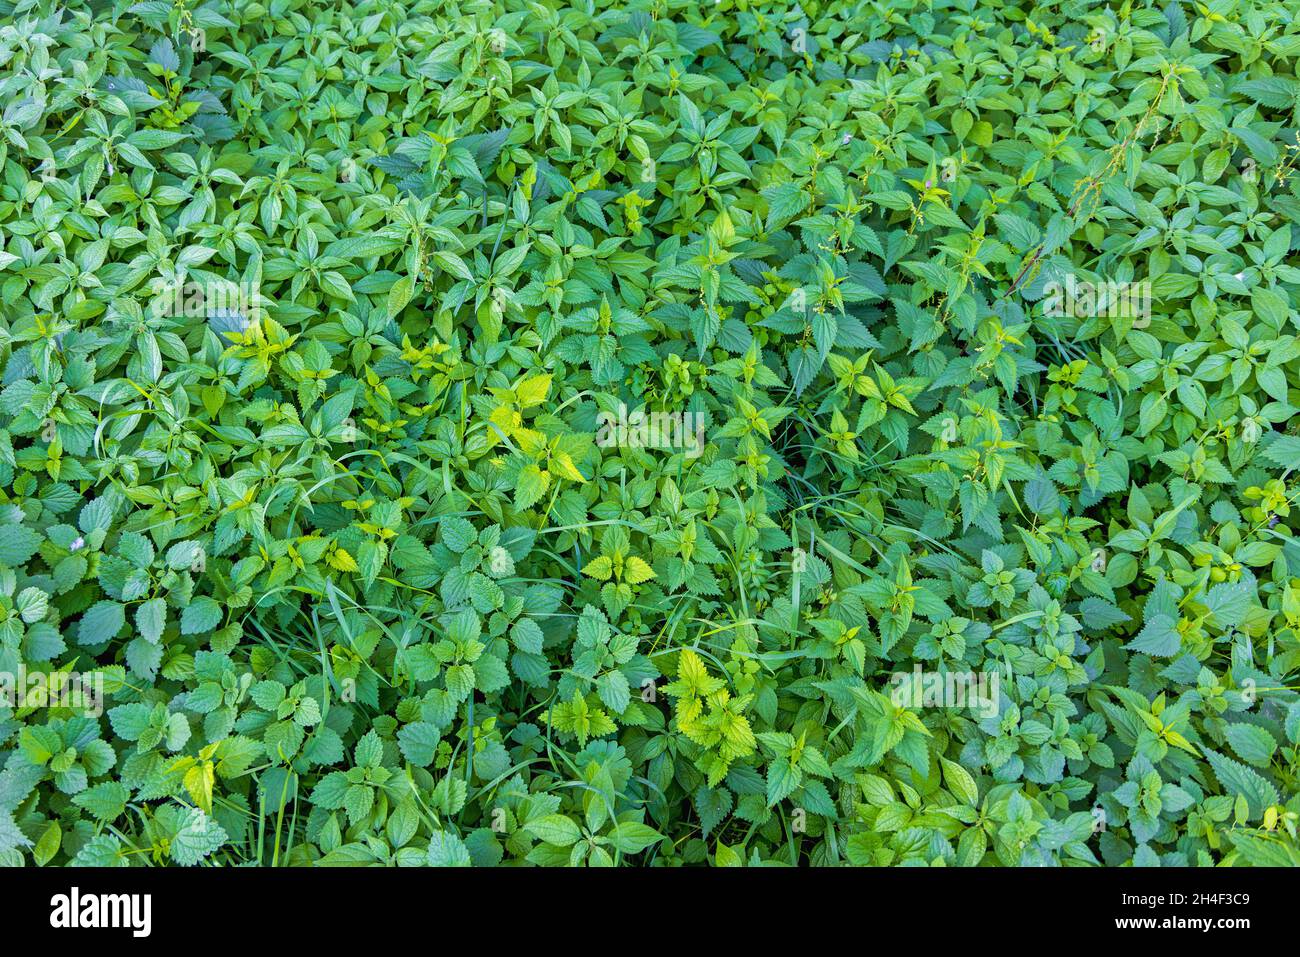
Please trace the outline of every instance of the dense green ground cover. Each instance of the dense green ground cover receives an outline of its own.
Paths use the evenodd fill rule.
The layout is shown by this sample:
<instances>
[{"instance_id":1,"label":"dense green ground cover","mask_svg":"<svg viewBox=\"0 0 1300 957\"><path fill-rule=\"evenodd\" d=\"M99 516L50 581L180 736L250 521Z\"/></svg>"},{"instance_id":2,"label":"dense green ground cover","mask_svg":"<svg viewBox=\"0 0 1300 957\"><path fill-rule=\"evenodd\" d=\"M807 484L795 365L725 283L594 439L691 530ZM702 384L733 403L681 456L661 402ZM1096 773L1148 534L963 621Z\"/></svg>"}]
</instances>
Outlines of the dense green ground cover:
<instances>
[{"instance_id":1,"label":"dense green ground cover","mask_svg":"<svg viewBox=\"0 0 1300 957\"><path fill-rule=\"evenodd\" d=\"M1103 864L1298 863L1300 544L1296 543L1300 177L1292 175L1300 99L1297 3L894 2L397 0L0 3L0 682L0 861L29 864ZM41 696L56 671L86 696Z\"/></svg>"}]
</instances>

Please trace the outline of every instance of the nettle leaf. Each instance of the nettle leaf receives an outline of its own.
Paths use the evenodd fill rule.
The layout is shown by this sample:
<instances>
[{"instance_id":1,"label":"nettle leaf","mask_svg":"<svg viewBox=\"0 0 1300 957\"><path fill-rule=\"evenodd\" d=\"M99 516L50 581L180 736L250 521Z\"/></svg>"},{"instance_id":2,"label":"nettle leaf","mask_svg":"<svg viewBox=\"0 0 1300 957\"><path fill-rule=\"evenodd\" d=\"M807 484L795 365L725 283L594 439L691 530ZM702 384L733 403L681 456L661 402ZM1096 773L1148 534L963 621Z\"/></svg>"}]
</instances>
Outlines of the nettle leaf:
<instances>
[{"instance_id":1,"label":"nettle leaf","mask_svg":"<svg viewBox=\"0 0 1300 957\"><path fill-rule=\"evenodd\" d=\"M1261 455L1273 464L1287 468L1294 468L1300 460L1300 436L1286 435L1279 435L1263 449Z\"/></svg>"},{"instance_id":2,"label":"nettle leaf","mask_svg":"<svg viewBox=\"0 0 1300 957\"><path fill-rule=\"evenodd\" d=\"M125 623L125 607L119 602L108 600L101 600L91 607L82 617L77 638L84 645L95 645L102 644L116 637Z\"/></svg>"},{"instance_id":3,"label":"nettle leaf","mask_svg":"<svg viewBox=\"0 0 1300 957\"><path fill-rule=\"evenodd\" d=\"M115 820L123 814L131 793L129 788L116 781L107 781L79 793L73 798L73 802L103 823Z\"/></svg>"},{"instance_id":4,"label":"nettle leaf","mask_svg":"<svg viewBox=\"0 0 1300 957\"><path fill-rule=\"evenodd\" d=\"M212 598L204 596L196 600L186 608L181 617L181 633L186 634L196 634L210 631L218 625L224 616L221 606Z\"/></svg>"},{"instance_id":5,"label":"nettle leaf","mask_svg":"<svg viewBox=\"0 0 1300 957\"><path fill-rule=\"evenodd\" d=\"M135 615L135 622L140 634L146 641L156 644L160 641L165 625L167 612L165 600L156 597L143 603L137 607Z\"/></svg>"},{"instance_id":6,"label":"nettle leaf","mask_svg":"<svg viewBox=\"0 0 1300 957\"><path fill-rule=\"evenodd\" d=\"M1234 751L1244 761L1257 767L1268 767L1278 743L1269 732L1263 728L1245 724L1234 724L1227 727L1225 734Z\"/></svg>"},{"instance_id":7,"label":"nettle leaf","mask_svg":"<svg viewBox=\"0 0 1300 957\"><path fill-rule=\"evenodd\" d=\"M184 866L197 864L219 849L227 840L227 834L217 822L198 808L190 808L185 811L181 818L181 825L170 841L171 857L176 863Z\"/></svg>"},{"instance_id":8,"label":"nettle leaf","mask_svg":"<svg viewBox=\"0 0 1300 957\"><path fill-rule=\"evenodd\" d=\"M791 351L787 358L787 364L796 393L802 393L810 384L823 363L823 357L817 350L810 346L805 346Z\"/></svg>"},{"instance_id":9,"label":"nettle leaf","mask_svg":"<svg viewBox=\"0 0 1300 957\"><path fill-rule=\"evenodd\" d=\"M429 865L435 867L468 867L473 864L469 852L461 838L452 833L443 831L436 831L431 839L427 854Z\"/></svg>"},{"instance_id":10,"label":"nettle leaf","mask_svg":"<svg viewBox=\"0 0 1300 957\"><path fill-rule=\"evenodd\" d=\"M1264 809L1278 802L1278 795L1275 787L1267 780L1251 769L1209 749L1205 749L1205 754L1219 782L1227 794L1244 799L1248 805L1251 819L1256 819L1262 816Z\"/></svg>"},{"instance_id":11,"label":"nettle leaf","mask_svg":"<svg viewBox=\"0 0 1300 957\"><path fill-rule=\"evenodd\" d=\"M0 526L0 563L10 566L21 566L35 554L43 539L38 532L21 524L9 523Z\"/></svg>"},{"instance_id":12,"label":"nettle leaf","mask_svg":"<svg viewBox=\"0 0 1300 957\"><path fill-rule=\"evenodd\" d=\"M1181 636L1177 629L1177 619L1165 614L1155 614L1148 619L1136 637L1124 647L1134 651L1159 657L1174 657L1181 647Z\"/></svg>"},{"instance_id":13,"label":"nettle leaf","mask_svg":"<svg viewBox=\"0 0 1300 957\"><path fill-rule=\"evenodd\" d=\"M398 740L403 756L414 764L426 768L434 759L441 736L438 726L425 722L416 722L402 728L398 735Z\"/></svg>"}]
</instances>

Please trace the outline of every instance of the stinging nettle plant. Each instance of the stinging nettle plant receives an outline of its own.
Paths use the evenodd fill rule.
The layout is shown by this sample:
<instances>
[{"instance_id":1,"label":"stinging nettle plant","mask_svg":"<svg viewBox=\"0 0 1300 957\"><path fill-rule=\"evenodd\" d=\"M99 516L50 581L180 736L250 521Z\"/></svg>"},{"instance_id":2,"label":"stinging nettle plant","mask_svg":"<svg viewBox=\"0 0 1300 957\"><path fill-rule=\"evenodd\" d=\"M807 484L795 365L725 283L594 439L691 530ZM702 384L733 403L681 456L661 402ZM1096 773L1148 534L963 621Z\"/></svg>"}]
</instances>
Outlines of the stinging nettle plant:
<instances>
[{"instance_id":1,"label":"stinging nettle plant","mask_svg":"<svg viewBox=\"0 0 1300 957\"><path fill-rule=\"evenodd\" d=\"M763 0L268 2L0 0L0 686L0 864L101 866L1274 865L1300 865L1300 544L1300 293L1297 153L1300 23L1275 1L1130 5L820 0L793 9ZM93 695L29 694L75 684Z\"/></svg>"}]
</instances>

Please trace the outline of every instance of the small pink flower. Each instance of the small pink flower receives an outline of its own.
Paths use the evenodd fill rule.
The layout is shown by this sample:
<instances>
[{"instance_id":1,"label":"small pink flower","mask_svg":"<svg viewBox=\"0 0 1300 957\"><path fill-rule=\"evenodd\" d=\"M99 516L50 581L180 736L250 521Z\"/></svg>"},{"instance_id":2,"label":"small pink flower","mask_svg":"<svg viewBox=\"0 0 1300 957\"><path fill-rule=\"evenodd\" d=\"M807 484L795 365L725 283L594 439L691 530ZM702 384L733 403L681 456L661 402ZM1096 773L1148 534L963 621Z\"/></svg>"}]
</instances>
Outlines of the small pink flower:
<instances>
[{"instance_id":1,"label":"small pink flower","mask_svg":"<svg viewBox=\"0 0 1300 957\"><path fill-rule=\"evenodd\" d=\"M842 138L842 145L848 145L852 140L852 135L848 133L845 133Z\"/></svg>"},{"instance_id":2,"label":"small pink flower","mask_svg":"<svg viewBox=\"0 0 1300 957\"><path fill-rule=\"evenodd\" d=\"M927 179L924 184L926 189L928 190L931 186L931 180Z\"/></svg>"},{"instance_id":3,"label":"small pink flower","mask_svg":"<svg viewBox=\"0 0 1300 957\"><path fill-rule=\"evenodd\" d=\"M85 544L83 537L79 536L71 543L70 542L69 551L75 552L81 549Z\"/></svg>"}]
</instances>

